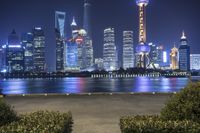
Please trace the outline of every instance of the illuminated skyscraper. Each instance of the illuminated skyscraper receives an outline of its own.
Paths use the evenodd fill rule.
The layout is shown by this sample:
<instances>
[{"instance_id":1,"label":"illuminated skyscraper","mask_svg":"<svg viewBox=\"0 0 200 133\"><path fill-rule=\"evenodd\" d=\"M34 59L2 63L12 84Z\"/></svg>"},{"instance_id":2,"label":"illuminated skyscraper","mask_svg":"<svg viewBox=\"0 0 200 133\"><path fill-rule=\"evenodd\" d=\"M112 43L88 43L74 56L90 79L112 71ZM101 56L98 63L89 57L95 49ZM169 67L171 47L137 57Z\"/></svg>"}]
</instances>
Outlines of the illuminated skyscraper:
<instances>
[{"instance_id":1,"label":"illuminated skyscraper","mask_svg":"<svg viewBox=\"0 0 200 133\"><path fill-rule=\"evenodd\" d=\"M83 29L85 29L87 33L87 34L91 40L92 37L91 24L91 0L84 0L84 16Z\"/></svg>"},{"instance_id":2,"label":"illuminated skyscraper","mask_svg":"<svg viewBox=\"0 0 200 133\"><path fill-rule=\"evenodd\" d=\"M60 33L60 35L63 39L65 36L65 19L66 13L64 12L56 11L55 14L55 27Z\"/></svg>"},{"instance_id":3,"label":"illuminated skyscraper","mask_svg":"<svg viewBox=\"0 0 200 133\"><path fill-rule=\"evenodd\" d=\"M67 43L66 52L67 50L66 57L66 71L71 71L69 72L74 71L79 71L78 60L78 46L76 42L74 41L68 41Z\"/></svg>"},{"instance_id":4,"label":"illuminated skyscraper","mask_svg":"<svg viewBox=\"0 0 200 133\"><path fill-rule=\"evenodd\" d=\"M33 62L34 62L33 57L34 48L33 41L33 34L31 33L24 33L21 38L22 44L25 49L24 54L24 59L25 69L23 69L27 72L31 72L34 71L34 67Z\"/></svg>"},{"instance_id":5,"label":"illuminated skyscraper","mask_svg":"<svg viewBox=\"0 0 200 133\"><path fill-rule=\"evenodd\" d=\"M3 68L3 49L1 45L0 46L0 72Z\"/></svg>"},{"instance_id":6,"label":"illuminated skyscraper","mask_svg":"<svg viewBox=\"0 0 200 133\"><path fill-rule=\"evenodd\" d=\"M139 7L139 44L136 48L137 55L136 53L137 59L137 66L142 68L146 68L149 62L148 60L148 56L150 51L150 49L149 45L146 44L146 6L148 5L149 1L150 0L136 0L136 3Z\"/></svg>"},{"instance_id":7,"label":"illuminated skyscraper","mask_svg":"<svg viewBox=\"0 0 200 133\"><path fill-rule=\"evenodd\" d=\"M151 61L150 67L155 68L161 68L161 67L166 65L167 61L167 54L165 50L164 52L164 48L163 45L158 45L151 43L149 43L150 49L151 49L149 55L149 57Z\"/></svg>"},{"instance_id":8,"label":"illuminated skyscraper","mask_svg":"<svg viewBox=\"0 0 200 133\"><path fill-rule=\"evenodd\" d=\"M83 54L82 52L83 56L82 54L83 58L83 64L84 62L83 67L83 68L81 69L86 70L90 71L92 69L93 65L93 59L94 61L93 56L93 51L92 40L86 35L84 36L83 37Z\"/></svg>"},{"instance_id":9,"label":"illuminated skyscraper","mask_svg":"<svg viewBox=\"0 0 200 133\"><path fill-rule=\"evenodd\" d=\"M170 67L173 71L174 70L178 69L178 47L177 49L174 45L174 48L171 49L170 58L171 62Z\"/></svg>"},{"instance_id":10,"label":"illuminated skyscraper","mask_svg":"<svg viewBox=\"0 0 200 133\"><path fill-rule=\"evenodd\" d=\"M5 70L5 48L6 44L5 46L0 45L0 73L4 68Z\"/></svg>"},{"instance_id":11,"label":"illuminated skyscraper","mask_svg":"<svg viewBox=\"0 0 200 133\"><path fill-rule=\"evenodd\" d=\"M79 31L77 27L77 24L74 17L73 18L71 25L72 35L72 36L66 43L66 66L65 64L66 71L79 71L79 64L78 60L79 54L78 45L76 41L76 40L78 37Z\"/></svg>"},{"instance_id":12,"label":"illuminated skyscraper","mask_svg":"<svg viewBox=\"0 0 200 133\"><path fill-rule=\"evenodd\" d=\"M14 29L11 34L8 37L8 45L6 47L6 64L8 72L23 72L24 70L24 49L22 45L20 43L19 37L16 33Z\"/></svg>"},{"instance_id":13,"label":"illuminated skyscraper","mask_svg":"<svg viewBox=\"0 0 200 133\"><path fill-rule=\"evenodd\" d=\"M71 39L75 40L78 36L79 35L79 31L78 26L76 22L75 18L74 16L71 24L71 29L72 33L71 31L72 34Z\"/></svg>"},{"instance_id":14,"label":"illuminated skyscraper","mask_svg":"<svg viewBox=\"0 0 200 133\"><path fill-rule=\"evenodd\" d=\"M158 59L157 50L157 45L153 43L149 43L150 49L151 49L149 55L149 56L154 64L155 63L156 63Z\"/></svg>"},{"instance_id":15,"label":"illuminated skyscraper","mask_svg":"<svg viewBox=\"0 0 200 133\"><path fill-rule=\"evenodd\" d=\"M200 70L200 54L191 54L190 57L190 65L191 67L190 66L191 70Z\"/></svg>"},{"instance_id":16,"label":"illuminated skyscraper","mask_svg":"<svg viewBox=\"0 0 200 133\"><path fill-rule=\"evenodd\" d=\"M83 28L86 32L87 33L84 37L83 44L83 59L84 57L83 62L82 69L85 70L91 70L91 69L93 66L94 61L93 50L92 32L91 19L91 0L84 0L84 13Z\"/></svg>"},{"instance_id":17,"label":"illuminated skyscraper","mask_svg":"<svg viewBox=\"0 0 200 133\"><path fill-rule=\"evenodd\" d=\"M117 51L115 43L115 33L114 28L108 28L104 30L104 45L103 52L104 68L105 70L110 71L117 70Z\"/></svg>"},{"instance_id":18,"label":"illuminated skyscraper","mask_svg":"<svg viewBox=\"0 0 200 133\"><path fill-rule=\"evenodd\" d=\"M129 68L133 68L134 66L134 54L133 39L133 31L124 31L123 34L123 68L125 69Z\"/></svg>"},{"instance_id":19,"label":"illuminated skyscraper","mask_svg":"<svg viewBox=\"0 0 200 133\"><path fill-rule=\"evenodd\" d=\"M179 54L179 69L183 71L190 71L190 45L189 47L188 42L184 32L183 31L182 36L180 41Z\"/></svg>"},{"instance_id":20,"label":"illuminated skyscraper","mask_svg":"<svg viewBox=\"0 0 200 133\"><path fill-rule=\"evenodd\" d=\"M44 32L41 27L35 27L33 30L33 38L34 50L33 54L34 52L33 56L34 54L33 58L34 62L33 61L34 65L34 71L37 72L45 72L45 68L46 70L45 65L46 65L45 60L45 37Z\"/></svg>"},{"instance_id":21,"label":"illuminated skyscraper","mask_svg":"<svg viewBox=\"0 0 200 133\"><path fill-rule=\"evenodd\" d=\"M65 55L65 51L66 53L65 48L65 19L66 13L64 12L56 11L55 14L55 27L56 43L56 71L64 71L65 57L64 59Z\"/></svg>"}]
</instances>

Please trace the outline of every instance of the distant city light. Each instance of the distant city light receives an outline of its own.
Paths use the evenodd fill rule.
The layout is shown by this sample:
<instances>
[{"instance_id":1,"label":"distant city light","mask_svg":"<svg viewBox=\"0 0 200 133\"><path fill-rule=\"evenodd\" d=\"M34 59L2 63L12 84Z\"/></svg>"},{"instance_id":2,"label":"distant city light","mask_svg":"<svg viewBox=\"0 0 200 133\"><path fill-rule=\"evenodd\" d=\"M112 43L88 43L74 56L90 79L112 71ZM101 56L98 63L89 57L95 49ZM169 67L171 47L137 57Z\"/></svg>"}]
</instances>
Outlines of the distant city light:
<instances>
[{"instance_id":1,"label":"distant city light","mask_svg":"<svg viewBox=\"0 0 200 133\"><path fill-rule=\"evenodd\" d=\"M35 27L36 30L41 30L43 28L39 27Z\"/></svg>"},{"instance_id":2,"label":"distant city light","mask_svg":"<svg viewBox=\"0 0 200 133\"><path fill-rule=\"evenodd\" d=\"M167 52L165 50L163 53L163 62L166 63L167 63Z\"/></svg>"},{"instance_id":3,"label":"distant city light","mask_svg":"<svg viewBox=\"0 0 200 133\"><path fill-rule=\"evenodd\" d=\"M83 42L83 38L77 38L76 40L76 44L77 43L79 44Z\"/></svg>"},{"instance_id":4,"label":"distant city light","mask_svg":"<svg viewBox=\"0 0 200 133\"><path fill-rule=\"evenodd\" d=\"M6 48L6 45L3 45L2 48Z\"/></svg>"},{"instance_id":5,"label":"distant city light","mask_svg":"<svg viewBox=\"0 0 200 133\"><path fill-rule=\"evenodd\" d=\"M7 47L12 48L21 48L21 45L10 45Z\"/></svg>"},{"instance_id":6,"label":"distant city light","mask_svg":"<svg viewBox=\"0 0 200 133\"><path fill-rule=\"evenodd\" d=\"M5 69L1 70L1 73L6 73L7 71L8 70Z\"/></svg>"}]
</instances>

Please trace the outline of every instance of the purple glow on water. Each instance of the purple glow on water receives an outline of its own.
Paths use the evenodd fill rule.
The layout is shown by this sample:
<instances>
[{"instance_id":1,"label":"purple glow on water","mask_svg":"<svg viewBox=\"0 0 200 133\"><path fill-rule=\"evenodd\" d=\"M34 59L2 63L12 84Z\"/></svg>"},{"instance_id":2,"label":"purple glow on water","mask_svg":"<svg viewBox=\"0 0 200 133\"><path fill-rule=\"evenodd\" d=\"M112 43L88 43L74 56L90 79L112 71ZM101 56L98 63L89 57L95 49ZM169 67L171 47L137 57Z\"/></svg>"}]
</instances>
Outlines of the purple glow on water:
<instances>
[{"instance_id":1,"label":"purple glow on water","mask_svg":"<svg viewBox=\"0 0 200 133\"><path fill-rule=\"evenodd\" d=\"M154 78L142 77L138 77L136 78L107 78L98 79L88 78L75 78L53 79L25 79L5 80L1 80L0 83L0 88L3 89L2 93L7 94L30 94L51 93L59 93L63 94L70 93L76 94L85 93L114 92L177 92L181 89L185 87L189 81L187 78Z\"/></svg>"}]
</instances>

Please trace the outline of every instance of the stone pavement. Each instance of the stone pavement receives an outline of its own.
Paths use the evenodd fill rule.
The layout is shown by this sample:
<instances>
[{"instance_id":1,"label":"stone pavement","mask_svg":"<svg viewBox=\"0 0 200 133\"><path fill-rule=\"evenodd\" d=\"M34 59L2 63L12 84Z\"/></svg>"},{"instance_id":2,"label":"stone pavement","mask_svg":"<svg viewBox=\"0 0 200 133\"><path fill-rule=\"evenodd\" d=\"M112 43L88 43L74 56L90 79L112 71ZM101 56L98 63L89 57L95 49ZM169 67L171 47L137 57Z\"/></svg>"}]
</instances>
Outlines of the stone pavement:
<instances>
[{"instance_id":1,"label":"stone pavement","mask_svg":"<svg viewBox=\"0 0 200 133\"><path fill-rule=\"evenodd\" d=\"M8 103L15 107L15 110L19 113L28 113L40 110L50 110L64 112L71 111L73 116L74 122L73 133L120 133L119 120L120 116L129 115L135 115L140 114L138 115L151 114L158 114L163 107L165 103L170 96L170 94L158 94L154 95L150 94L137 94L133 95L127 94L118 94L114 95L78 95L64 96L60 95L46 96L9 96L5 98Z\"/></svg>"}]
</instances>

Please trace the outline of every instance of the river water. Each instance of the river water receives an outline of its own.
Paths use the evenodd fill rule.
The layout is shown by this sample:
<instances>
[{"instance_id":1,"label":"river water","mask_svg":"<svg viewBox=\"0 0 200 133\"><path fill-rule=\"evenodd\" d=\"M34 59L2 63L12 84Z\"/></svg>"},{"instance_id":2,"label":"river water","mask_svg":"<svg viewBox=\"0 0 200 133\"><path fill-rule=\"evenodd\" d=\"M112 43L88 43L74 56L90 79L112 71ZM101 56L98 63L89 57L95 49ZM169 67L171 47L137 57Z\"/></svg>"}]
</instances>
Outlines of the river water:
<instances>
[{"instance_id":1,"label":"river water","mask_svg":"<svg viewBox=\"0 0 200 133\"><path fill-rule=\"evenodd\" d=\"M178 92L188 84L189 80L188 78L161 78L163 77L158 78L142 77L138 77L136 78L101 78L97 79L93 78L69 78L47 79L17 79L1 80L0 83L0 88L4 94L34 94L53 93L57 93L64 94L68 93L72 94L93 93L97 93L124 92L122 93L131 92L159 92L163 93L172 92ZM195 80L200 80L200 77L196 77Z\"/></svg>"}]
</instances>

